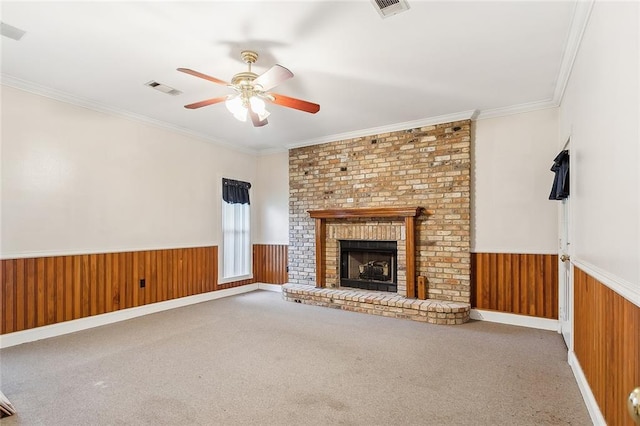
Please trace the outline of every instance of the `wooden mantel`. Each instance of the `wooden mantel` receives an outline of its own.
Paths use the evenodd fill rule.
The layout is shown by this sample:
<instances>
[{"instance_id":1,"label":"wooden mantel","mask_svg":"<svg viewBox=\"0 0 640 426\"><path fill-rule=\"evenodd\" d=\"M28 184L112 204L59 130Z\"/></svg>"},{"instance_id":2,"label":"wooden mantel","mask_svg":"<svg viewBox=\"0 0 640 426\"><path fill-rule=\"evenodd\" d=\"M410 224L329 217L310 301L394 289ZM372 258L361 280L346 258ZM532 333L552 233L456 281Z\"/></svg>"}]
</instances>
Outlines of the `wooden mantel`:
<instances>
[{"instance_id":1,"label":"wooden mantel","mask_svg":"<svg viewBox=\"0 0 640 426\"><path fill-rule=\"evenodd\" d=\"M421 207L375 207L370 208L331 209L317 210L309 210L310 217L315 219L316 270L316 287L320 288L325 287L326 283L325 277L326 271L325 247L326 243L326 219L333 219L364 218L372 218L391 217L404 218L406 235L406 297L411 298L416 297L415 235L415 219L425 210Z\"/></svg>"},{"instance_id":2,"label":"wooden mantel","mask_svg":"<svg viewBox=\"0 0 640 426\"><path fill-rule=\"evenodd\" d=\"M415 217L421 215L423 208L421 207L377 207L373 208L362 208L340 209L310 210L308 212L311 218L320 219L353 218L367 218L390 217Z\"/></svg>"}]
</instances>

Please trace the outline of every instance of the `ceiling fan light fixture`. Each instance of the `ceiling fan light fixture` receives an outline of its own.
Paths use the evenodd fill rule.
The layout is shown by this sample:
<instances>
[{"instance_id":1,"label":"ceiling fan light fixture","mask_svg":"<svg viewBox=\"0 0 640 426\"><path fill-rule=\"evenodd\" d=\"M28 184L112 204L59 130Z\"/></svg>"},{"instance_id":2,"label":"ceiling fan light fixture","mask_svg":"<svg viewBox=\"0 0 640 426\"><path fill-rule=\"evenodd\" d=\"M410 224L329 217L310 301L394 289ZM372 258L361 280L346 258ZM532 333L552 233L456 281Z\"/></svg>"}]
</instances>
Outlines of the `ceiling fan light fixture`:
<instances>
[{"instance_id":1,"label":"ceiling fan light fixture","mask_svg":"<svg viewBox=\"0 0 640 426\"><path fill-rule=\"evenodd\" d=\"M266 109L265 101L255 95L250 98L249 104L250 102L251 109L254 113L258 114L260 121L265 120L270 114Z\"/></svg>"},{"instance_id":2,"label":"ceiling fan light fixture","mask_svg":"<svg viewBox=\"0 0 640 426\"><path fill-rule=\"evenodd\" d=\"M246 109L244 109L236 113L234 113L234 117L238 120L242 122L246 122L248 113L247 115L248 110Z\"/></svg>"},{"instance_id":3,"label":"ceiling fan light fixture","mask_svg":"<svg viewBox=\"0 0 640 426\"><path fill-rule=\"evenodd\" d=\"M244 106L244 103L240 96L230 96L225 102L227 109L233 114L236 119L240 121L245 122L247 118L248 108Z\"/></svg>"},{"instance_id":4,"label":"ceiling fan light fixture","mask_svg":"<svg viewBox=\"0 0 640 426\"><path fill-rule=\"evenodd\" d=\"M266 120L269 115L270 117L270 112L266 111L263 113L258 113L259 120L262 121Z\"/></svg>"},{"instance_id":5,"label":"ceiling fan light fixture","mask_svg":"<svg viewBox=\"0 0 640 426\"><path fill-rule=\"evenodd\" d=\"M319 111L320 105L287 96L269 93L268 90L293 77L293 73L283 66L276 64L260 75L251 72L251 65L257 60L258 54L252 51L242 51L241 55L244 61L248 66L248 71L235 74L230 83L188 68L178 68L177 70L211 82L229 87L236 91L236 95L217 97L185 105L186 109L195 109L223 102L236 119L245 122L249 116L254 127L261 127L268 124L267 118L271 114L266 109L265 100L273 104L314 114Z\"/></svg>"}]
</instances>

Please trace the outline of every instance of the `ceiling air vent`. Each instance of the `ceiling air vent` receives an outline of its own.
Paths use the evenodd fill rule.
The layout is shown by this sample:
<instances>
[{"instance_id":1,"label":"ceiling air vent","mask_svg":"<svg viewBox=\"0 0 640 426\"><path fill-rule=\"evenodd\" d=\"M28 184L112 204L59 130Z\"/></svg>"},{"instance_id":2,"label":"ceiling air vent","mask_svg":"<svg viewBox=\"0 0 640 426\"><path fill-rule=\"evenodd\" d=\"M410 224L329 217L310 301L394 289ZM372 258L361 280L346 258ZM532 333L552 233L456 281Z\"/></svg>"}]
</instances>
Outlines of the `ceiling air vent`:
<instances>
[{"instance_id":1,"label":"ceiling air vent","mask_svg":"<svg viewBox=\"0 0 640 426\"><path fill-rule=\"evenodd\" d=\"M382 18L386 18L399 13L405 11L409 9L409 3L405 0L371 0L374 6Z\"/></svg>"},{"instance_id":2,"label":"ceiling air vent","mask_svg":"<svg viewBox=\"0 0 640 426\"><path fill-rule=\"evenodd\" d=\"M157 90L167 94L174 95L172 96L180 95L182 92L178 90L163 84L157 82L152 80L144 84L146 85Z\"/></svg>"},{"instance_id":3,"label":"ceiling air vent","mask_svg":"<svg viewBox=\"0 0 640 426\"><path fill-rule=\"evenodd\" d=\"M0 34L11 39L18 41L27 33L23 30L0 21Z\"/></svg>"}]
</instances>

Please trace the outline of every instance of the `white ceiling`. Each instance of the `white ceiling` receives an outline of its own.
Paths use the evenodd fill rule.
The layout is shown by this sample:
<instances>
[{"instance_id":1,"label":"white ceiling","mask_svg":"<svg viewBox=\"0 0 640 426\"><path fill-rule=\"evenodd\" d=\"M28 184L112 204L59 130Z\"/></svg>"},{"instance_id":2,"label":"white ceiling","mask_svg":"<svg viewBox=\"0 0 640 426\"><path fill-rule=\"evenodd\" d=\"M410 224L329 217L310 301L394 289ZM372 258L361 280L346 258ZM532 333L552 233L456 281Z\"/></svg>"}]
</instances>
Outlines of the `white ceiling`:
<instances>
[{"instance_id":1,"label":"white ceiling","mask_svg":"<svg viewBox=\"0 0 640 426\"><path fill-rule=\"evenodd\" d=\"M370 1L233 1L197 2L1 2L1 21L27 31L20 42L2 36L2 83L99 109L107 110L166 125L214 141L257 152L268 152L290 147L367 134L380 130L403 128L445 120L470 117L475 110L481 117L556 105L563 90L577 43L579 1L520 1L474 2L409 0L410 10L382 20ZM321 111L314 115L273 105L268 125L259 129L235 120L222 103L190 111L182 105L233 93L229 88L175 71L179 67L191 68L227 81L237 72L247 70L238 53L248 48L261 54L253 70L259 74L278 62L296 75L271 91L321 104ZM177 97L164 94L143 85L152 79L184 92Z\"/></svg>"}]
</instances>

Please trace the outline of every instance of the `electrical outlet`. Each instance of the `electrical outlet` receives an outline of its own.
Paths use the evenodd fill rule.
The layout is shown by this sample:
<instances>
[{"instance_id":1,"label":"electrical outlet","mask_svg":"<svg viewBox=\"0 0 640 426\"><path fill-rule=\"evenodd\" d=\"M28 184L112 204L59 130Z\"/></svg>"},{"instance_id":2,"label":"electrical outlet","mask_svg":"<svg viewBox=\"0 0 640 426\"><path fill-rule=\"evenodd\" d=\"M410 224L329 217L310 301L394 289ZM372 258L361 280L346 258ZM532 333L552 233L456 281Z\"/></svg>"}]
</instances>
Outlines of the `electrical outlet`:
<instances>
[{"instance_id":1,"label":"electrical outlet","mask_svg":"<svg viewBox=\"0 0 640 426\"><path fill-rule=\"evenodd\" d=\"M142 278L141 280L140 278L139 284L140 288L145 288L146 283L144 278Z\"/></svg>"}]
</instances>

